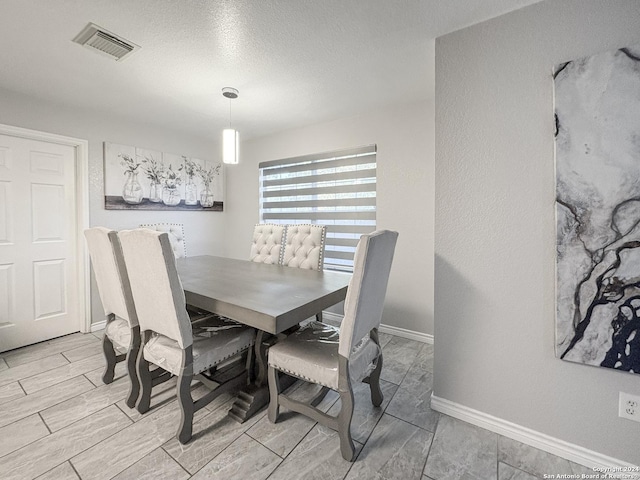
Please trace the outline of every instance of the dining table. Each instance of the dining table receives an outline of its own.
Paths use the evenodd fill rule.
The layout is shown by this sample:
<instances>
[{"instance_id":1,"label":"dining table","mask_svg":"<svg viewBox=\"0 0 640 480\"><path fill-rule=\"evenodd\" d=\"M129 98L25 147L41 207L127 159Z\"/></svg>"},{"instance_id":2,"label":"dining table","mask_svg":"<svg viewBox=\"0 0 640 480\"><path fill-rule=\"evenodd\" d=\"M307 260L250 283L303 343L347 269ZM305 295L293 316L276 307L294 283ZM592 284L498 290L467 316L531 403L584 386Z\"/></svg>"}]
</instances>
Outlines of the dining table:
<instances>
[{"instance_id":1,"label":"dining table","mask_svg":"<svg viewBox=\"0 0 640 480\"><path fill-rule=\"evenodd\" d=\"M344 301L351 274L334 271L318 271L216 256L202 255L177 259L177 269L185 294L187 305L223 316L256 329L257 333L255 346L256 370L251 384L239 394L229 413L231 417L240 422L244 422L268 403L269 395L266 379L266 347L268 340L275 341L279 336L327 308Z\"/></svg>"}]
</instances>

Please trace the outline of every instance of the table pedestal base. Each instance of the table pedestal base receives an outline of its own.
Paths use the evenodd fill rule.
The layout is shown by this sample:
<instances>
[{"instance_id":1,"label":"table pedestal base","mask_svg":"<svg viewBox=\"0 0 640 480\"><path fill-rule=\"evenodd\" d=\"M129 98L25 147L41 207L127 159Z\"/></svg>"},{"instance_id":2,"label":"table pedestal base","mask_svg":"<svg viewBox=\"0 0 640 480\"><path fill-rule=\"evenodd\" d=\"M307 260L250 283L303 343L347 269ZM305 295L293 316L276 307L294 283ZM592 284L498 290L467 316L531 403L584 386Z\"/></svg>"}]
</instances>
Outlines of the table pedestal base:
<instances>
[{"instance_id":1,"label":"table pedestal base","mask_svg":"<svg viewBox=\"0 0 640 480\"><path fill-rule=\"evenodd\" d=\"M257 386L251 385L240 391L232 407L228 412L228 416L240 423L243 423L254 415L264 407L268 405L270 398L268 385ZM286 375L281 375L280 383L282 392L295 382L296 378Z\"/></svg>"}]
</instances>

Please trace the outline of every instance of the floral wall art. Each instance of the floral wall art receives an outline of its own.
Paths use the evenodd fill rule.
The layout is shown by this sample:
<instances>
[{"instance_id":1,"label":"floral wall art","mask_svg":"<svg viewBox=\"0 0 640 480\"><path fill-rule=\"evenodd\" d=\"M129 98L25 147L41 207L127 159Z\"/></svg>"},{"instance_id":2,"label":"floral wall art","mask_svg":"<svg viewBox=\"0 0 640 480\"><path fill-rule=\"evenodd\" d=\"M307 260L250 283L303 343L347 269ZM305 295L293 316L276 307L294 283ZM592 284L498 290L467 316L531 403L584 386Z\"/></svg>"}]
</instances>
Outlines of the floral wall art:
<instances>
[{"instance_id":1,"label":"floral wall art","mask_svg":"<svg viewBox=\"0 0 640 480\"><path fill-rule=\"evenodd\" d=\"M640 45L593 55L558 65L554 73L556 128L557 300L556 327L556 355L565 360L640 374Z\"/></svg>"},{"instance_id":2,"label":"floral wall art","mask_svg":"<svg viewBox=\"0 0 640 480\"><path fill-rule=\"evenodd\" d=\"M105 208L120 210L136 209L151 210L180 210L223 211L223 167L221 162L210 162L179 155L136 147L104 142Z\"/></svg>"}]
</instances>

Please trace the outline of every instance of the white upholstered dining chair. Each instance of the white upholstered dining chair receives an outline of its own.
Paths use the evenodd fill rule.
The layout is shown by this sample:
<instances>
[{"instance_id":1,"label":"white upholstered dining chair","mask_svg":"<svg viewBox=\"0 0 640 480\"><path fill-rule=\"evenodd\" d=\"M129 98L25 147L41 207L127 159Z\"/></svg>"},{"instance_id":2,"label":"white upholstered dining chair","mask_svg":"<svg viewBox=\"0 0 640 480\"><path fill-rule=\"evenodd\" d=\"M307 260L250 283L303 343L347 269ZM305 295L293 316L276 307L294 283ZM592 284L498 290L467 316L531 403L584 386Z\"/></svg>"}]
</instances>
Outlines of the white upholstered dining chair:
<instances>
[{"instance_id":1,"label":"white upholstered dining chair","mask_svg":"<svg viewBox=\"0 0 640 480\"><path fill-rule=\"evenodd\" d=\"M302 224L304 225L287 225L285 232L284 248L282 254L282 260L281 264L287 267L302 268L308 270L321 270L324 265L324 245L327 232L327 227L323 225ZM322 322L322 311L316 314L316 320Z\"/></svg>"},{"instance_id":2,"label":"white upholstered dining chair","mask_svg":"<svg viewBox=\"0 0 640 480\"><path fill-rule=\"evenodd\" d=\"M318 271L323 269L326 231L326 225L304 224L286 225L284 246L281 264L288 267L314 270ZM316 317L317 321L322 322L322 312L317 312Z\"/></svg>"},{"instance_id":3,"label":"white upholstered dining chair","mask_svg":"<svg viewBox=\"0 0 640 480\"><path fill-rule=\"evenodd\" d=\"M244 385L247 381L247 367L251 362L251 354L255 336L253 329L214 315L192 324L186 309L185 296L176 268L176 262L167 234L144 229L119 232L122 250L129 275L131 290L139 321L141 334L141 351L138 356L137 369L141 387L137 408L142 414L149 409L152 387L168 379L172 375L178 375L177 395L182 414L176 438L183 444L191 439L194 413L223 393ZM190 387L194 375L214 369L222 363L237 357L237 362L224 370L222 377L212 377L220 385L195 402L192 398ZM160 367L152 374L149 369L150 362Z\"/></svg>"},{"instance_id":4,"label":"white upholstered dining chair","mask_svg":"<svg viewBox=\"0 0 640 480\"><path fill-rule=\"evenodd\" d=\"M116 363L126 360L128 373L130 381L130 388L127 396L126 403L130 408L134 408L139 392L139 384L136 371L136 361L140 345L140 332L135 308L130 298L129 280L122 256L120 243L116 232L102 227L89 228L84 232L90 256L99 293L106 317L106 324L103 340L103 349L106 365L102 380L106 384L113 382Z\"/></svg>"},{"instance_id":5,"label":"white upholstered dining chair","mask_svg":"<svg viewBox=\"0 0 640 480\"><path fill-rule=\"evenodd\" d=\"M175 258L183 258L187 256L185 233L184 232L184 225L180 223L156 223L154 224L141 224L140 227L149 229L161 232L165 232L169 234L169 239Z\"/></svg>"},{"instance_id":6,"label":"white upholstered dining chair","mask_svg":"<svg viewBox=\"0 0 640 480\"><path fill-rule=\"evenodd\" d=\"M382 230L361 237L354 258L354 272L347 291L344 317L340 329L318 322L313 322L272 346L268 354L268 376L270 395L268 418L275 423L278 418L280 405L308 416L324 425L337 430L340 438L341 455L348 461L354 461L355 450L350 431L350 427L354 404L352 383L362 381L369 382L373 406L381 405L383 398L379 383L382 364L382 355L377 332L381 319L388 280L398 234L392 231ZM322 396L330 389L340 394L341 408L336 418L314 408L321 396L308 403L297 401L280 392L278 371L323 386Z\"/></svg>"},{"instance_id":7,"label":"white upholstered dining chair","mask_svg":"<svg viewBox=\"0 0 640 480\"><path fill-rule=\"evenodd\" d=\"M316 270L322 270L323 266L326 230L326 226L322 225L306 224L299 225L288 225L286 231L282 261L282 265L296 268Z\"/></svg>"},{"instance_id":8,"label":"white upholstered dining chair","mask_svg":"<svg viewBox=\"0 0 640 480\"><path fill-rule=\"evenodd\" d=\"M250 251L249 260L253 262L277 265L281 264L282 255L283 255L286 226L274 224L256 224L254 228L253 237Z\"/></svg>"},{"instance_id":9,"label":"white upholstered dining chair","mask_svg":"<svg viewBox=\"0 0 640 480\"><path fill-rule=\"evenodd\" d=\"M154 224L141 224L140 227L149 229L160 232L164 232L168 234L172 250L176 259L187 257L186 238L184 231L184 225L180 223L158 223ZM204 316L209 313L192 306L188 305L187 307L193 322L195 316Z\"/></svg>"}]
</instances>

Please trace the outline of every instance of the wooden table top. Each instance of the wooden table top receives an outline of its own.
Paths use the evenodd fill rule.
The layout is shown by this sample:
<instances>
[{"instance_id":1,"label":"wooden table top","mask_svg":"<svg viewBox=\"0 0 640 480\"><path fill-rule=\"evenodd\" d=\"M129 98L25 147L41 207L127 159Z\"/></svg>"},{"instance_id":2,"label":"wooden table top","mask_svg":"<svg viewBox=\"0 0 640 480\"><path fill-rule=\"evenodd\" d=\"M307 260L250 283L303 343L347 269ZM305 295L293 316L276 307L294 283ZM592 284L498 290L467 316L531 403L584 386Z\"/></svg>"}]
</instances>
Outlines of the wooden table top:
<instances>
[{"instance_id":1,"label":"wooden table top","mask_svg":"<svg viewBox=\"0 0 640 480\"><path fill-rule=\"evenodd\" d=\"M269 333L277 334L293 326L323 310L344 300L351 275L338 272L305 270L301 269L212 256L197 256L178 259L177 266L188 304L224 316Z\"/></svg>"}]
</instances>

